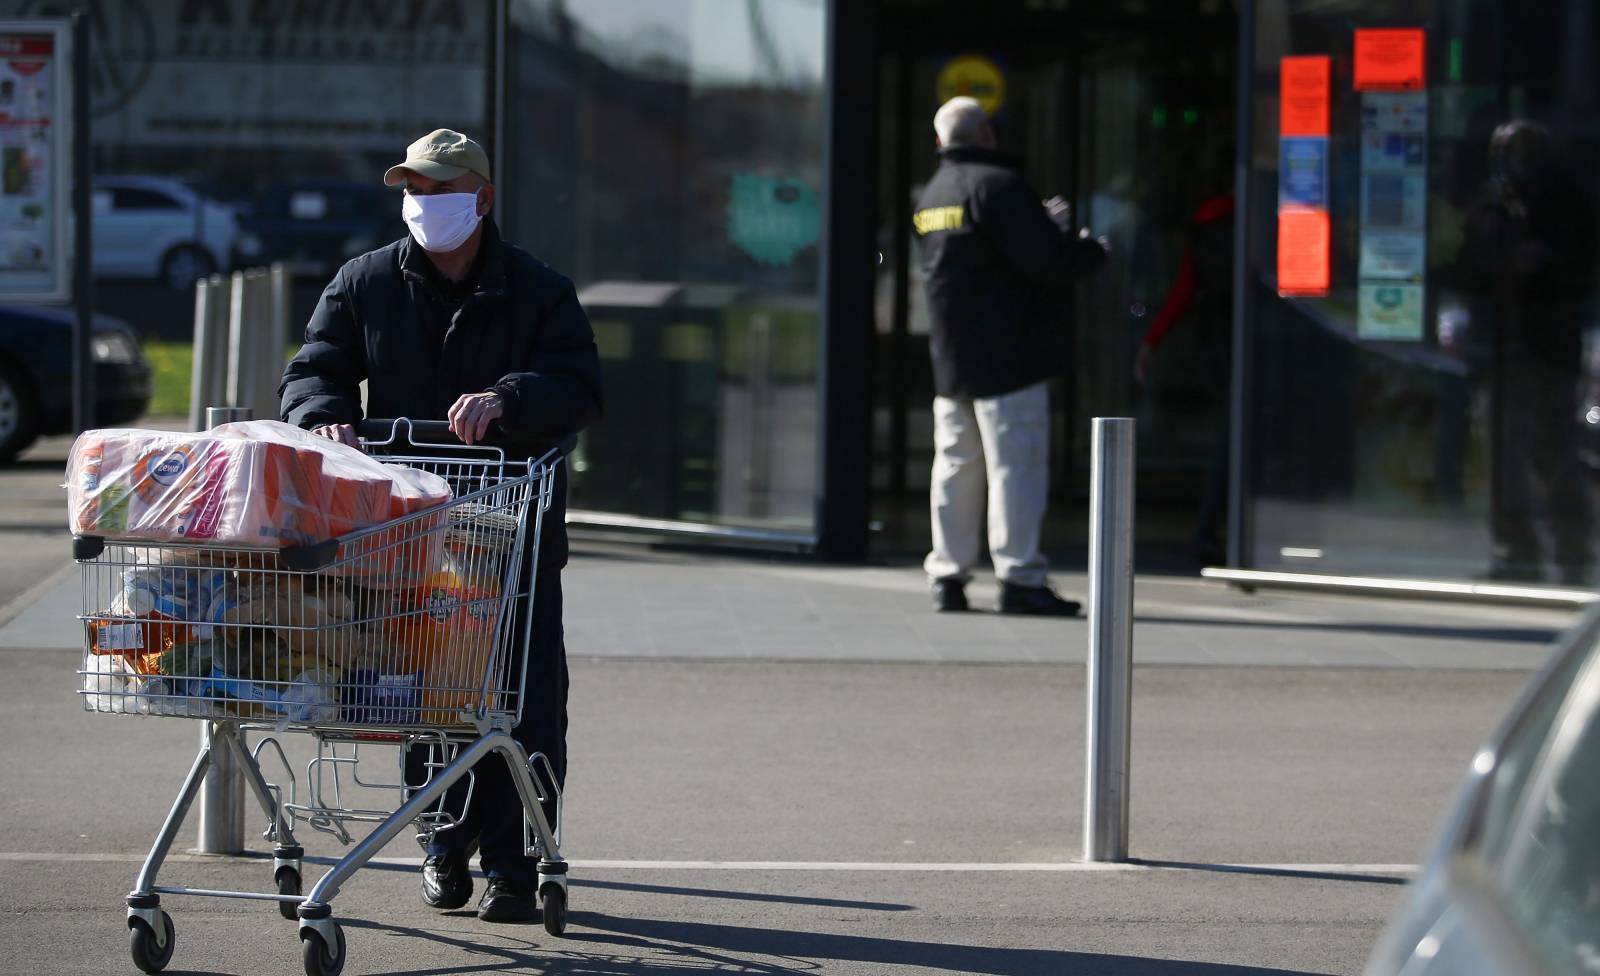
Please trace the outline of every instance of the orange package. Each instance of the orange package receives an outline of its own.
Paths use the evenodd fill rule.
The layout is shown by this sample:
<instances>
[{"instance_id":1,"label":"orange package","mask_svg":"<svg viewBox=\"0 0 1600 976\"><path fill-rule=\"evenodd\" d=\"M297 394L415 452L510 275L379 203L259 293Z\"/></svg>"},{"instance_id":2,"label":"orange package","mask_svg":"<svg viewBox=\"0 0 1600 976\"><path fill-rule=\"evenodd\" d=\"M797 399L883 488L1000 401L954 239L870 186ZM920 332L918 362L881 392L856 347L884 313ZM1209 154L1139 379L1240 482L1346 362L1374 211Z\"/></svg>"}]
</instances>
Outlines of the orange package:
<instances>
[{"instance_id":1,"label":"orange package","mask_svg":"<svg viewBox=\"0 0 1600 976\"><path fill-rule=\"evenodd\" d=\"M489 576L464 577L451 568L434 574L402 598L399 615L389 620L388 632L400 648L402 672L422 671L422 720L428 724L457 724L460 710L475 708L494 649L500 590L499 581ZM491 694L498 681L491 679ZM491 698L491 708L501 704Z\"/></svg>"},{"instance_id":2,"label":"orange package","mask_svg":"<svg viewBox=\"0 0 1600 976\"><path fill-rule=\"evenodd\" d=\"M135 672L146 675L156 673L154 662L162 654L178 644L192 640L193 626L166 616L158 612L152 611L140 617L102 619L92 619L86 622L91 653L98 655L117 655L122 657Z\"/></svg>"}]
</instances>

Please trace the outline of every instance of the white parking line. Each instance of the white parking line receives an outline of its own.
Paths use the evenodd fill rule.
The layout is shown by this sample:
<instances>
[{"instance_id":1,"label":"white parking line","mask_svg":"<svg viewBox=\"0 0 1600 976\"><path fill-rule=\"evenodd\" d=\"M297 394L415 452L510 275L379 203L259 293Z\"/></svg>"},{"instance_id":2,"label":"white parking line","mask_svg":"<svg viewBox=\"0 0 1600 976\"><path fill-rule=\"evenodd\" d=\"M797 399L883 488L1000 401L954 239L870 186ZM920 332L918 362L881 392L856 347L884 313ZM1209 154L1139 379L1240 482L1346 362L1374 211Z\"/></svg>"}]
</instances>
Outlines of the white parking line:
<instances>
[{"instance_id":1,"label":"white parking line","mask_svg":"<svg viewBox=\"0 0 1600 976\"><path fill-rule=\"evenodd\" d=\"M1279 863L1273 864L1156 862L1150 863L1029 862L848 862L576 859L567 862L577 870L874 872L889 873L943 872L950 873L1105 873L1163 871L1203 871L1249 873L1331 874L1404 876L1416 873L1416 865L1344 863ZM1 862L142 863L144 854L94 853L0 852ZM421 866L421 857L380 857L368 862L376 865ZM200 862L224 860L216 856L173 853L167 860L181 862ZM332 863L333 858L312 856L306 859L314 863Z\"/></svg>"}]
</instances>

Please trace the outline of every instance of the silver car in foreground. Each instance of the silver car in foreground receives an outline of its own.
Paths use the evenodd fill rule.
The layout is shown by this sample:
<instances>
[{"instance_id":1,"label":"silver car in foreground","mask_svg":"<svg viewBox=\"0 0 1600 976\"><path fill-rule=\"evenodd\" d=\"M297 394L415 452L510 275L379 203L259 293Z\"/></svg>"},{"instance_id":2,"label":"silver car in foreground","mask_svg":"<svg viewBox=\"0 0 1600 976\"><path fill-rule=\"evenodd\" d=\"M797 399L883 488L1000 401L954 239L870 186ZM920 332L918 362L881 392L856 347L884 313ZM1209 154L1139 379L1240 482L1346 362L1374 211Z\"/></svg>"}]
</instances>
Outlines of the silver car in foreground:
<instances>
[{"instance_id":1,"label":"silver car in foreground","mask_svg":"<svg viewBox=\"0 0 1600 976\"><path fill-rule=\"evenodd\" d=\"M1550 660L1525 687L1501 727L1475 757L1432 856L1409 890L1409 897L1381 939L1366 969L1367 976L1439 976L1443 974L1550 974L1600 976L1600 609L1597 605L1558 645Z\"/></svg>"}]
</instances>

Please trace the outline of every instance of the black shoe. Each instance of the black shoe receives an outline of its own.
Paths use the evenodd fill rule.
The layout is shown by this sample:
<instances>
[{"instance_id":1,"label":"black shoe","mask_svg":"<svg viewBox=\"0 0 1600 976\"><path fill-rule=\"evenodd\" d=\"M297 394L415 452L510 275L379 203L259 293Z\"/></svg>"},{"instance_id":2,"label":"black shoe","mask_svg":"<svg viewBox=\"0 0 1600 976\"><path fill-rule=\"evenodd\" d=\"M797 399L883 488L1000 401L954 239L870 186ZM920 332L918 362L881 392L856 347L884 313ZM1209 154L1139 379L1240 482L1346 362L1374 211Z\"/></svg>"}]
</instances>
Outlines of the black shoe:
<instances>
[{"instance_id":1,"label":"black shoe","mask_svg":"<svg viewBox=\"0 0 1600 976\"><path fill-rule=\"evenodd\" d=\"M942 612L964 612L970 610L964 589L965 584L963 580L956 578L935 579L931 585L935 610Z\"/></svg>"},{"instance_id":2,"label":"black shoe","mask_svg":"<svg viewBox=\"0 0 1600 976\"><path fill-rule=\"evenodd\" d=\"M1057 616L1077 616L1082 606L1077 602L1061 598L1046 586L1030 587L1011 584L1001 581L998 613L1007 614Z\"/></svg>"},{"instance_id":3,"label":"black shoe","mask_svg":"<svg viewBox=\"0 0 1600 976\"><path fill-rule=\"evenodd\" d=\"M478 917L485 922L504 923L531 922L539 918L539 907L535 891L503 878L490 878L478 907Z\"/></svg>"},{"instance_id":4,"label":"black shoe","mask_svg":"<svg viewBox=\"0 0 1600 976\"><path fill-rule=\"evenodd\" d=\"M474 888L469 865L470 854L453 853L441 855L429 855L424 861L421 884L423 901L431 907L443 910L452 910L461 908L469 901Z\"/></svg>"}]
</instances>

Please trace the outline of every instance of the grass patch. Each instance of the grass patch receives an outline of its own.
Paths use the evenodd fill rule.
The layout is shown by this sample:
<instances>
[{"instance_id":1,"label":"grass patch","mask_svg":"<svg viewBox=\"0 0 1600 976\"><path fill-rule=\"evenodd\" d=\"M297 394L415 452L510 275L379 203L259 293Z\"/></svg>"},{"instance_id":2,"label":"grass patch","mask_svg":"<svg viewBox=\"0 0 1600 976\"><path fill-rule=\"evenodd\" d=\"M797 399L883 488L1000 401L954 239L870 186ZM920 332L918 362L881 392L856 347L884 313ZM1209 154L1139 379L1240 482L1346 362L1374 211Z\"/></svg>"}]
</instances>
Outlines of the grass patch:
<instances>
[{"instance_id":1,"label":"grass patch","mask_svg":"<svg viewBox=\"0 0 1600 976\"><path fill-rule=\"evenodd\" d=\"M152 370L152 399L147 412L153 416L187 417L190 403L193 346L189 343L155 340L145 340L142 344L143 353Z\"/></svg>"},{"instance_id":2,"label":"grass patch","mask_svg":"<svg viewBox=\"0 0 1600 976\"><path fill-rule=\"evenodd\" d=\"M189 412L193 356L193 347L191 343L146 338L141 345L143 353L152 371L152 398L147 412L150 416L165 417L187 417ZM286 364L301 348L297 344L286 348L283 359Z\"/></svg>"}]
</instances>

